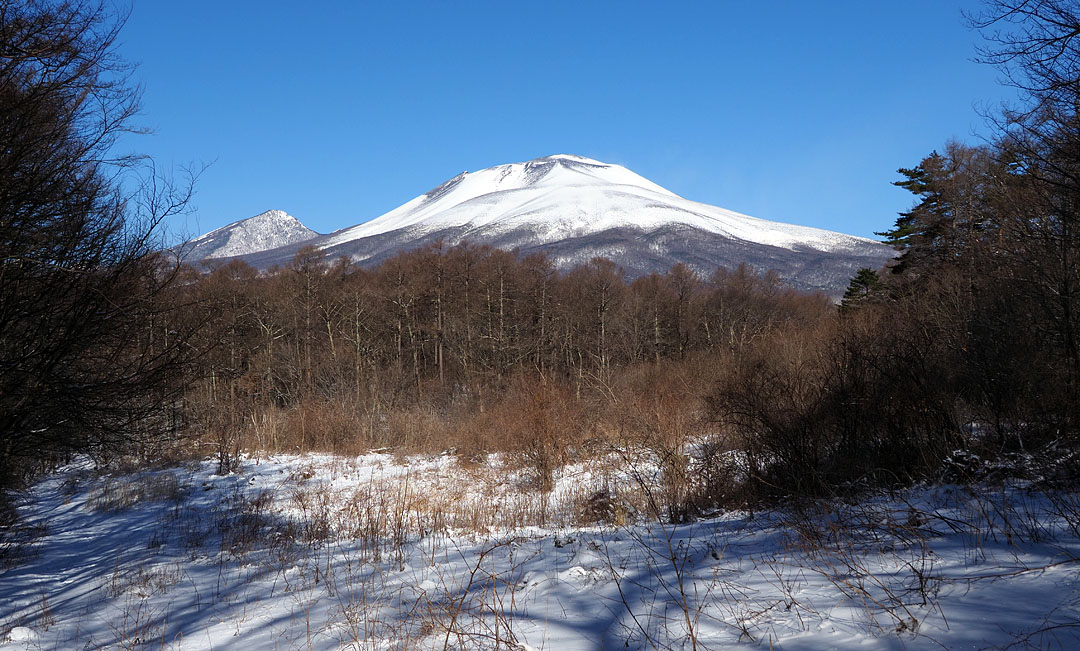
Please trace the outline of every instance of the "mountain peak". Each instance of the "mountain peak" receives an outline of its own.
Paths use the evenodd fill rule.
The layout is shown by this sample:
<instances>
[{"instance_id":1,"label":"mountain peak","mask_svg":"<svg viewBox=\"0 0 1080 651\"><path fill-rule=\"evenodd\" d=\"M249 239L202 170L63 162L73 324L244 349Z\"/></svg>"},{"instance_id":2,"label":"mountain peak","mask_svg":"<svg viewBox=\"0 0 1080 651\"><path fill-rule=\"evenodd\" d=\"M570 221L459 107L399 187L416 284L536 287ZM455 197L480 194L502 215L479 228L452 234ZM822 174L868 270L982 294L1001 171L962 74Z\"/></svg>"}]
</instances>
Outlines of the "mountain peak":
<instances>
[{"instance_id":1,"label":"mountain peak","mask_svg":"<svg viewBox=\"0 0 1080 651\"><path fill-rule=\"evenodd\" d=\"M572 154L556 154L522 162L499 165L472 172L463 172L397 208L371 221L332 234L329 238L330 245L407 228L483 227L510 217L534 214L541 204L550 204L553 200L564 203L566 215L591 216L578 228L566 223L570 230L593 229L603 224L592 218L601 195L636 196L642 204L663 203L680 197L624 167Z\"/></svg>"},{"instance_id":2,"label":"mountain peak","mask_svg":"<svg viewBox=\"0 0 1080 651\"><path fill-rule=\"evenodd\" d=\"M318 236L316 232L305 227L300 221L283 210L271 209L245 219L237 221L213 231L191 241L190 246L189 258L195 260L247 255L287 245L300 243Z\"/></svg>"},{"instance_id":3,"label":"mountain peak","mask_svg":"<svg viewBox=\"0 0 1080 651\"><path fill-rule=\"evenodd\" d=\"M296 218L290 215L285 211L277 209L271 209L258 214L245 220L240 220L249 222L256 221L300 222Z\"/></svg>"},{"instance_id":4,"label":"mountain peak","mask_svg":"<svg viewBox=\"0 0 1080 651\"><path fill-rule=\"evenodd\" d=\"M537 159L537 161L551 160L560 161L566 161L580 163L602 167L610 167L611 165L587 157L571 154L556 154Z\"/></svg>"}]
</instances>

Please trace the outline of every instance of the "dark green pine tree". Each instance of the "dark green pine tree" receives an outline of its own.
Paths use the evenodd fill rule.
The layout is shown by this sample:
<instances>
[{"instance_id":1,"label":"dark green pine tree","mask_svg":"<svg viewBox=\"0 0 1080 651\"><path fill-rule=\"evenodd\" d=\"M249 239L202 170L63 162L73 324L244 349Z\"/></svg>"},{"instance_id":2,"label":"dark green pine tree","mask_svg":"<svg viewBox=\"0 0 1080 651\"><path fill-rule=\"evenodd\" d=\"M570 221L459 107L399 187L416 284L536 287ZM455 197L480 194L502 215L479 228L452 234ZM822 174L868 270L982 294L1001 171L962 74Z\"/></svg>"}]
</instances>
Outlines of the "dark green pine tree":
<instances>
[{"instance_id":1,"label":"dark green pine tree","mask_svg":"<svg viewBox=\"0 0 1080 651\"><path fill-rule=\"evenodd\" d=\"M843 296L840 306L841 311L848 311L868 301L876 293L883 289L884 285L875 271L869 268L861 268L851 280L848 287Z\"/></svg>"},{"instance_id":2,"label":"dark green pine tree","mask_svg":"<svg viewBox=\"0 0 1080 651\"><path fill-rule=\"evenodd\" d=\"M876 233L900 252L898 260L891 268L894 274L908 273L915 278L943 265L955 265L982 245L992 241L998 200L1004 188L1006 168L997 150L984 146L973 147L950 141L942 155L935 151L921 161L916 168L898 170L905 178L893 184L914 194L918 202L909 211L901 213L892 230Z\"/></svg>"},{"instance_id":3,"label":"dark green pine tree","mask_svg":"<svg viewBox=\"0 0 1080 651\"><path fill-rule=\"evenodd\" d=\"M934 238L934 217L946 209L939 186L940 173L945 165L944 158L935 150L914 168L901 168L897 171L906 178L892 184L907 190L921 199L910 211L900 213L892 229L874 233L884 238L885 242L901 252L898 262L891 268L893 273L903 273L911 264L916 251L924 247L927 241Z\"/></svg>"}]
</instances>

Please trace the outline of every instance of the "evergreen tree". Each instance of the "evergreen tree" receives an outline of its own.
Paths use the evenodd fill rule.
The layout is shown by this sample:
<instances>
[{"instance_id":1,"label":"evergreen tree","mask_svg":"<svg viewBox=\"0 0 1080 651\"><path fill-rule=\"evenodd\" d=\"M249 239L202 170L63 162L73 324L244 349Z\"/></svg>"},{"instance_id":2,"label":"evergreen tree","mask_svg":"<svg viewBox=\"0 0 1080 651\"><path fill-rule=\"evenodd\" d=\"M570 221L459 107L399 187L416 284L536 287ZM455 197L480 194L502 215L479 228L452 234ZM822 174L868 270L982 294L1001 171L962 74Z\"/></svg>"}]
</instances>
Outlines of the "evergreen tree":
<instances>
[{"instance_id":1,"label":"evergreen tree","mask_svg":"<svg viewBox=\"0 0 1080 651\"><path fill-rule=\"evenodd\" d=\"M935 150L924 161L914 168L900 168L898 172L907 178L893 182L893 185L900 187L923 199L917 207L907 212L902 212L891 230L874 233L885 238L885 242L900 250L904 250L912 246L920 229L919 210L933 210L937 205L940 193L934 191L930 171L940 168L940 156Z\"/></svg>"},{"instance_id":2,"label":"evergreen tree","mask_svg":"<svg viewBox=\"0 0 1080 651\"><path fill-rule=\"evenodd\" d=\"M946 146L944 155L934 151L913 168L902 168L897 171L906 178L893 183L915 195L919 201L909 211L901 213L892 229L876 233L901 252L891 271L896 274L909 272L916 276L939 264L955 264L987 238L995 222L995 205L1004 181L1004 168L996 151L989 147L973 147L950 141Z\"/></svg>"},{"instance_id":3,"label":"evergreen tree","mask_svg":"<svg viewBox=\"0 0 1080 651\"><path fill-rule=\"evenodd\" d=\"M876 293L883 289L884 285L875 271L869 268L861 268L851 280L848 287L843 296L840 307L841 311L848 311L866 302Z\"/></svg>"}]
</instances>

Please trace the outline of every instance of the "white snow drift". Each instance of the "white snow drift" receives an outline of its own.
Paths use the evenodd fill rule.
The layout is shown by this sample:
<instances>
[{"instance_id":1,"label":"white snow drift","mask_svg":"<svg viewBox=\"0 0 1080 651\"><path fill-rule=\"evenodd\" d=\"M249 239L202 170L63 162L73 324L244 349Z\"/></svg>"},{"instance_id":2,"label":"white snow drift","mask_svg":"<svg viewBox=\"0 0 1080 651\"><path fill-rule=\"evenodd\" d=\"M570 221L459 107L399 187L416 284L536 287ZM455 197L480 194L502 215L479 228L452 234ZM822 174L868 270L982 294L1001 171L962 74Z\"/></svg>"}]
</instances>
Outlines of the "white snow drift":
<instances>
[{"instance_id":1,"label":"white snow drift","mask_svg":"<svg viewBox=\"0 0 1080 651\"><path fill-rule=\"evenodd\" d=\"M728 649L887 649L1080 648L1080 500L1074 491L1039 490L1022 482L980 490L959 486L914 489L852 503L838 500L807 510L735 512L680 526L627 521L620 525L583 526L574 513L598 488L615 494L654 482L650 468L574 465L556 471L557 489L544 495L522 482L521 473L493 458L487 464L461 463L452 455L401 459L374 453L357 458L302 456L248 459L236 474L215 475L215 463L113 476L98 475L88 464L74 465L38 483L20 502L21 523L0 541L0 649L314 649L332 651L371 649Z\"/></svg>"}]
</instances>

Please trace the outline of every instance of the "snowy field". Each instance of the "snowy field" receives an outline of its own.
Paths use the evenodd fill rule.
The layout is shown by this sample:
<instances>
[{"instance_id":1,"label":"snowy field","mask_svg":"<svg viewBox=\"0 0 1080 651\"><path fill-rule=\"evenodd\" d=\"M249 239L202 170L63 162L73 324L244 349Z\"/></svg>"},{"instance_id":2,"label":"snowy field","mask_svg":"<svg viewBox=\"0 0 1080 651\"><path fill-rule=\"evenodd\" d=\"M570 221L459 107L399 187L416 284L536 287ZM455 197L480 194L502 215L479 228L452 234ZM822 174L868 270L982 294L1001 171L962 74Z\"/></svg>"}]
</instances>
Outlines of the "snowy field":
<instances>
[{"instance_id":1,"label":"snowy field","mask_svg":"<svg viewBox=\"0 0 1080 651\"><path fill-rule=\"evenodd\" d=\"M104 476L82 462L41 481L20 499L21 523L5 536L0 574L0 649L607 649L640 648L889 649L1080 648L1080 497L1018 485L977 490L950 486L884 495L855 504L831 503L808 510L730 513L684 525L645 524L640 516L656 477L583 465L559 469L555 491L541 495L521 471L503 466L497 457L469 465L452 456L399 458L375 453L354 459L304 456L245 459L239 472L220 476L214 462Z\"/></svg>"}]
</instances>

